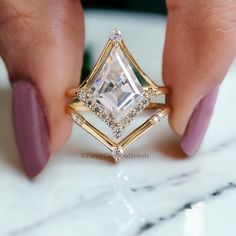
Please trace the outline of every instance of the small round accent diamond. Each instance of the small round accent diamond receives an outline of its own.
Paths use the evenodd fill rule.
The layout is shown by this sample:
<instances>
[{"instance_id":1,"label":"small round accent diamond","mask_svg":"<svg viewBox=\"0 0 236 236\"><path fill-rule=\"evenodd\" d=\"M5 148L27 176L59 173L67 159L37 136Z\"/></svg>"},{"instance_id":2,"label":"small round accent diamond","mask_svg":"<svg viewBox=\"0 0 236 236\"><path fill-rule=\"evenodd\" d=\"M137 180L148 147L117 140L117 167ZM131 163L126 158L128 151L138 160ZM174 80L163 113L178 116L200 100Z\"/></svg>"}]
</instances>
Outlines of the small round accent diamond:
<instances>
[{"instance_id":1,"label":"small round accent diamond","mask_svg":"<svg viewBox=\"0 0 236 236\"><path fill-rule=\"evenodd\" d=\"M80 126L82 126L85 122L85 120L80 116L74 113L73 112L72 117L73 121Z\"/></svg>"},{"instance_id":2,"label":"small round accent diamond","mask_svg":"<svg viewBox=\"0 0 236 236\"><path fill-rule=\"evenodd\" d=\"M106 112L103 111L101 114L101 118L104 122L105 121L109 119L109 117Z\"/></svg>"},{"instance_id":3,"label":"small round accent diamond","mask_svg":"<svg viewBox=\"0 0 236 236\"><path fill-rule=\"evenodd\" d=\"M113 127L112 128L113 134L115 137L115 138L119 139L124 131L124 127L116 125Z\"/></svg>"},{"instance_id":4,"label":"small round accent diamond","mask_svg":"<svg viewBox=\"0 0 236 236\"><path fill-rule=\"evenodd\" d=\"M86 94L87 99L88 98L92 96L92 91L87 91Z\"/></svg>"},{"instance_id":5,"label":"small round accent diamond","mask_svg":"<svg viewBox=\"0 0 236 236\"><path fill-rule=\"evenodd\" d=\"M119 29L115 29L111 31L110 35L110 39L114 42L120 42L122 39L122 35L120 30Z\"/></svg>"},{"instance_id":6,"label":"small round accent diamond","mask_svg":"<svg viewBox=\"0 0 236 236\"><path fill-rule=\"evenodd\" d=\"M86 100L86 105L90 108L92 108L92 101L90 100Z\"/></svg>"},{"instance_id":7,"label":"small round accent diamond","mask_svg":"<svg viewBox=\"0 0 236 236\"><path fill-rule=\"evenodd\" d=\"M165 111L164 113L163 111L158 114L159 119L161 119L165 117L166 116Z\"/></svg>"},{"instance_id":8,"label":"small round accent diamond","mask_svg":"<svg viewBox=\"0 0 236 236\"><path fill-rule=\"evenodd\" d=\"M80 101L85 101L86 99L86 92L82 90L77 94L77 95Z\"/></svg>"},{"instance_id":9,"label":"small round accent diamond","mask_svg":"<svg viewBox=\"0 0 236 236\"><path fill-rule=\"evenodd\" d=\"M85 121L82 117L78 117L77 122L76 123L80 126L82 126L85 122Z\"/></svg>"},{"instance_id":10,"label":"small round accent diamond","mask_svg":"<svg viewBox=\"0 0 236 236\"><path fill-rule=\"evenodd\" d=\"M111 153L115 160L118 161L123 157L124 152L122 148L120 147L115 147L112 151L112 153Z\"/></svg>"},{"instance_id":11,"label":"small round accent diamond","mask_svg":"<svg viewBox=\"0 0 236 236\"><path fill-rule=\"evenodd\" d=\"M160 120L158 115L154 115L151 119L151 123L154 125Z\"/></svg>"},{"instance_id":12,"label":"small round accent diamond","mask_svg":"<svg viewBox=\"0 0 236 236\"><path fill-rule=\"evenodd\" d=\"M73 112L71 116L74 122L78 121L77 120L77 115L74 113Z\"/></svg>"}]
</instances>

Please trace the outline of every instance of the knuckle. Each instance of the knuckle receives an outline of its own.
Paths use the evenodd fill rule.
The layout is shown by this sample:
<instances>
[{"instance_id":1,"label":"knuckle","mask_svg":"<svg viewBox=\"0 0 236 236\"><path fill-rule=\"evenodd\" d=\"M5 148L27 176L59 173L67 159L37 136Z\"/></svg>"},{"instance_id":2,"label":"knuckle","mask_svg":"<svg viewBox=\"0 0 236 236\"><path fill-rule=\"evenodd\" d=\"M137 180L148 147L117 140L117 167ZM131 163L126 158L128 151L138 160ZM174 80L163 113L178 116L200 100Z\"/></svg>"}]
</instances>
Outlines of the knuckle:
<instances>
[{"instance_id":1,"label":"knuckle","mask_svg":"<svg viewBox=\"0 0 236 236\"><path fill-rule=\"evenodd\" d=\"M236 33L236 0L215 0L209 1L201 0L197 1L193 0L167 0L167 4L168 12L181 22L184 25L190 29L199 30L204 30L204 32L226 34L232 32Z\"/></svg>"}]
</instances>

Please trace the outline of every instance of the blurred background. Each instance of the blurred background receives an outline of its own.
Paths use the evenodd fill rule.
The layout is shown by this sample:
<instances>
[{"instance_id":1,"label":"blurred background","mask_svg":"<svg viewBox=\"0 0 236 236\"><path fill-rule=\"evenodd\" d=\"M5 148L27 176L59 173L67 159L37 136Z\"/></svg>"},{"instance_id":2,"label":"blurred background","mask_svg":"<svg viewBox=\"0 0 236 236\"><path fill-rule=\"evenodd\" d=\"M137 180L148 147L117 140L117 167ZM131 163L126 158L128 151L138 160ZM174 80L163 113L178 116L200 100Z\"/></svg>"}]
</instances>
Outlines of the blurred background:
<instances>
[{"instance_id":1,"label":"blurred background","mask_svg":"<svg viewBox=\"0 0 236 236\"><path fill-rule=\"evenodd\" d=\"M98 1L94 0L83 0L82 3L85 10L89 12L90 11L98 10L99 11L105 11L107 15L108 14L111 13L115 19L117 15L128 15L128 13L133 13L138 16L141 12L140 17L148 17L148 15L153 15L154 18L155 16L156 15L166 15L167 13L166 7L165 0L158 0L160 1L152 0L148 0L148 5L146 0L141 0L137 1L133 0L122 0L115 2L114 1L102 0ZM94 62L95 62L93 56L94 53L91 48L90 45L86 45L86 47L84 55L84 61L81 76L81 82L83 82L86 78L91 70L91 68ZM118 27L115 24L114 27ZM113 18L112 15L111 18Z\"/></svg>"},{"instance_id":2,"label":"blurred background","mask_svg":"<svg viewBox=\"0 0 236 236\"><path fill-rule=\"evenodd\" d=\"M94 8L98 9L98 8L110 10L114 10L133 11L149 12L153 13L166 14L166 9L165 0L139 0L140 1L132 0L121 0L116 2L107 0L102 0L98 1L94 0L83 0L82 3L85 8L89 9Z\"/></svg>"}]
</instances>

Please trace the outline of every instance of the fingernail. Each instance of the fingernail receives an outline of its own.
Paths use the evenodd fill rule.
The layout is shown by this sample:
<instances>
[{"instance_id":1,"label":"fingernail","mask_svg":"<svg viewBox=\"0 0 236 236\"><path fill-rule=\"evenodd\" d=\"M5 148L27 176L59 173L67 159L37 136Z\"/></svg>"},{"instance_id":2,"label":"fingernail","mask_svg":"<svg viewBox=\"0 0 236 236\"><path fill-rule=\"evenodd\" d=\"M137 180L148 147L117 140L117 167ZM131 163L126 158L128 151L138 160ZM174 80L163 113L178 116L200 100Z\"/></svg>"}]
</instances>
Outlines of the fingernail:
<instances>
[{"instance_id":1,"label":"fingernail","mask_svg":"<svg viewBox=\"0 0 236 236\"><path fill-rule=\"evenodd\" d=\"M49 151L48 142L49 135L48 134L48 127L46 119L42 105L40 101L39 95L35 88L29 83L25 81L18 81L12 85L13 89L13 121L15 133L16 140L18 147L26 172L29 177L33 177L39 174L48 161L50 155Z\"/></svg>"},{"instance_id":2,"label":"fingernail","mask_svg":"<svg viewBox=\"0 0 236 236\"><path fill-rule=\"evenodd\" d=\"M202 98L194 110L188 124L181 141L181 147L186 154L190 156L196 153L198 150L202 142L207 130L212 117L219 89L219 85L217 85L206 95Z\"/></svg>"}]
</instances>

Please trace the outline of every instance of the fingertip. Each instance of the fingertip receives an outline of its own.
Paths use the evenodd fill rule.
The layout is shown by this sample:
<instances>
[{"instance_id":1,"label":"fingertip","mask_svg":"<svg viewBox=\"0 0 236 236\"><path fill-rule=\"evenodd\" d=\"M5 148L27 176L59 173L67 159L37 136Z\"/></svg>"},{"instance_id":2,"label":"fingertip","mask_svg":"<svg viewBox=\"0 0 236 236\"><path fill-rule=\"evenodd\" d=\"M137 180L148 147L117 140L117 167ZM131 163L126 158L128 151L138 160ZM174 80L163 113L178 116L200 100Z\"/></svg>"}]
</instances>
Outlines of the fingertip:
<instances>
[{"instance_id":1,"label":"fingertip","mask_svg":"<svg viewBox=\"0 0 236 236\"><path fill-rule=\"evenodd\" d=\"M51 153L54 153L60 150L68 140L71 134L72 130L72 121L70 117L66 114L64 114L61 118L51 124L51 132L50 145L50 149Z\"/></svg>"},{"instance_id":2,"label":"fingertip","mask_svg":"<svg viewBox=\"0 0 236 236\"><path fill-rule=\"evenodd\" d=\"M182 136L182 135L184 132L184 128L180 128L184 126L180 124L179 123L175 118L175 114L174 116L175 113L172 112L169 116L169 117L168 121L171 128L176 135L181 136Z\"/></svg>"}]
</instances>

